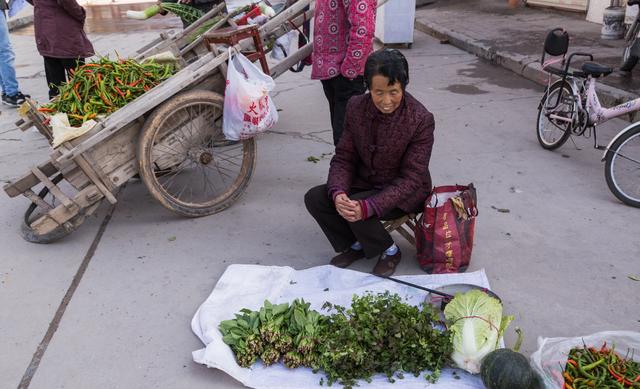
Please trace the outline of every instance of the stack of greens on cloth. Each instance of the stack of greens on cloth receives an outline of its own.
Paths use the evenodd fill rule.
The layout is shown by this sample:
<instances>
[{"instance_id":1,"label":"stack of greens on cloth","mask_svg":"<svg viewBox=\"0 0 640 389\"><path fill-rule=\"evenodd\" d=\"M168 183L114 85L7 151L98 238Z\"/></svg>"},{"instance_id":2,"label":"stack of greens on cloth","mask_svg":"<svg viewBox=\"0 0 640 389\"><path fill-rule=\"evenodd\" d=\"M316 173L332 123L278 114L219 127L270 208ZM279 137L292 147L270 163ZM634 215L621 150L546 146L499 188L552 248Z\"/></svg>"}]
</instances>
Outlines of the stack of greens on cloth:
<instances>
[{"instance_id":1,"label":"stack of greens on cloth","mask_svg":"<svg viewBox=\"0 0 640 389\"><path fill-rule=\"evenodd\" d=\"M114 61L110 60L106 57L101 57L95 62L83 64L70 72L70 80L59 88L59 95L49 103L40 107L39 111L51 114L66 113L72 126L77 127L99 115L107 115L124 106L171 76L176 71L173 64L159 64L152 61L140 63L132 59L118 59Z\"/></svg>"},{"instance_id":2,"label":"stack of greens on cloth","mask_svg":"<svg viewBox=\"0 0 640 389\"><path fill-rule=\"evenodd\" d=\"M500 301L477 289L457 296L445 307L445 326L440 320L439 314L432 305L425 304L419 307L405 303L399 295L388 293L353 295L351 307L347 308L329 303L324 304L325 315L311 309L309 304L301 300L275 305L267 301L259 311L243 309L231 320L222 321L219 326L224 342L231 347L240 366L249 368L260 359L267 366L282 360L287 368L308 367L324 374L319 384L338 383L348 388L358 385L359 380L370 382L375 374L384 374L391 383L403 378L405 374L424 375L427 381L436 383L444 367L455 366L475 374L482 372L483 382L491 389L532 389L537 387L527 382L534 374L525 357L511 350L497 350L502 334L513 317L502 317L502 306ZM483 360L490 360L490 365L484 367Z\"/></svg>"}]
</instances>

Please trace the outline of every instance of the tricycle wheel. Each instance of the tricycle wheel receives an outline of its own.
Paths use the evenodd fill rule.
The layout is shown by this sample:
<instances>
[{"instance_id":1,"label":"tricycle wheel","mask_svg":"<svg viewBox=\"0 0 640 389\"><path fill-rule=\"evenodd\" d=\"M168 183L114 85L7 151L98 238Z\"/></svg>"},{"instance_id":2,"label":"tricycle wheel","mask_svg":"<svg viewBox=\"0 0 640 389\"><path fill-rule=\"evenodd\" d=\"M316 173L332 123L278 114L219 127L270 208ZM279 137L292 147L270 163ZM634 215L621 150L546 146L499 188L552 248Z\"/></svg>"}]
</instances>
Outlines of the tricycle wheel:
<instances>
[{"instance_id":1,"label":"tricycle wheel","mask_svg":"<svg viewBox=\"0 0 640 389\"><path fill-rule=\"evenodd\" d=\"M138 159L140 176L153 197L167 208L179 214L190 217L199 217L213 214L224 210L237 200L247 187L255 167L256 144L254 139L236 142L226 140L222 132L223 97L215 92L203 90L192 90L177 95L159 106L146 121L143 127L138 144Z\"/></svg>"}]
</instances>

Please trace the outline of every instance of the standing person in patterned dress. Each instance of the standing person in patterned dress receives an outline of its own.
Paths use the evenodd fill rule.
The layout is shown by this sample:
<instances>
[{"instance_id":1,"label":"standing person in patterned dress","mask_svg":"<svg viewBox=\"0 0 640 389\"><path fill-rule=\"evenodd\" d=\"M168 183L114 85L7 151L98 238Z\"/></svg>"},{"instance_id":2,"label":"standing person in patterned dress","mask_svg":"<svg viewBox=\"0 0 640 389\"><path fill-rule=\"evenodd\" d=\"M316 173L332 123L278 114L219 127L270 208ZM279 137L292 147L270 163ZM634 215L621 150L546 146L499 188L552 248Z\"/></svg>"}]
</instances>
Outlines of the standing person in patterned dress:
<instances>
[{"instance_id":1,"label":"standing person in patterned dress","mask_svg":"<svg viewBox=\"0 0 640 389\"><path fill-rule=\"evenodd\" d=\"M373 50L373 39L375 27L375 16L377 0L317 0L315 8L313 61L311 78L321 80L326 98L329 104L334 145L337 145L343 130L346 107L348 101L352 96L363 94L366 90L363 76L366 59Z\"/></svg>"}]
</instances>

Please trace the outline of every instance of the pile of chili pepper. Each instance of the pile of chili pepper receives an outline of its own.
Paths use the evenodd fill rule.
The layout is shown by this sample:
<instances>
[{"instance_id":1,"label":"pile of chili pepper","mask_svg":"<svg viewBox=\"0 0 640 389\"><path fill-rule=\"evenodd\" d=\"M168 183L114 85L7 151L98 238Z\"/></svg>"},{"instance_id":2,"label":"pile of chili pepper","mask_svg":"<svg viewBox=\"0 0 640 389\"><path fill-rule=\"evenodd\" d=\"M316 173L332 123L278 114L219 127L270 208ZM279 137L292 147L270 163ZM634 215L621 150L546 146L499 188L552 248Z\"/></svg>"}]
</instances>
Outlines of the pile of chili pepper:
<instances>
[{"instance_id":1,"label":"pile of chili pepper","mask_svg":"<svg viewBox=\"0 0 640 389\"><path fill-rule=\"evenodd\" d=\"M70 72L68 82L59 87L59 97L39 108L39 111L53 114L59 112L67 113L71 126L80 126L86 121L94 118L99 115L108 115L125 105L171 76L175 70L174 65L159 64L152 62L140 63L131 59L119 59L114 61L102 56L97 62L87 63L79 66Z\"/></svg>"},{"instance_id":2,"label":"pile of chili pepper","mask_svg":"<svg viewBox=\"0 0 640 389\"><path fill-rule=\"evenodd\" d=\"M601 389L614 388L622 389L627 388L640 388L640 362L633 361L633 355L629 356L629 351L625 357L615 351L614 348L607 348L606 342L599 350L593 347L575 348L570 351L568 360L563 373L564 381L564 389L572 389L595 388Z\"/></svg>"}]
</instances>

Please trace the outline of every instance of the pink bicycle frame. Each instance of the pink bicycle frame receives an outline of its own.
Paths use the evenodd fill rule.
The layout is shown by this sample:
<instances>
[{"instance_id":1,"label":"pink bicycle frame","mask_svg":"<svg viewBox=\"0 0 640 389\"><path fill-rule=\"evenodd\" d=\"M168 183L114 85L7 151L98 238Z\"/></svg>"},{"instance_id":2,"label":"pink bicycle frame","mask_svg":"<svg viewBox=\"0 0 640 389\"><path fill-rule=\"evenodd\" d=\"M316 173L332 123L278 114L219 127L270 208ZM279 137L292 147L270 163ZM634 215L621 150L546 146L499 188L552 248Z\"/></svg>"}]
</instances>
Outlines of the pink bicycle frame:
<instances>
[{"instance_id":1,"label":"pink bicycle frame","mask_svg":"<svg viewBox=\"0 0 640 389\"><path fill-rule=\"evenodd\" d=\"M640 98L632 100L610 108L606 108L602 107L595 90L596 82L594 78L590 77L587 81L587 111L589 114L589 125L596 125L607 121L613 118L621 116L628 113L640 110Z\"/></svg>"}]
</instances>

